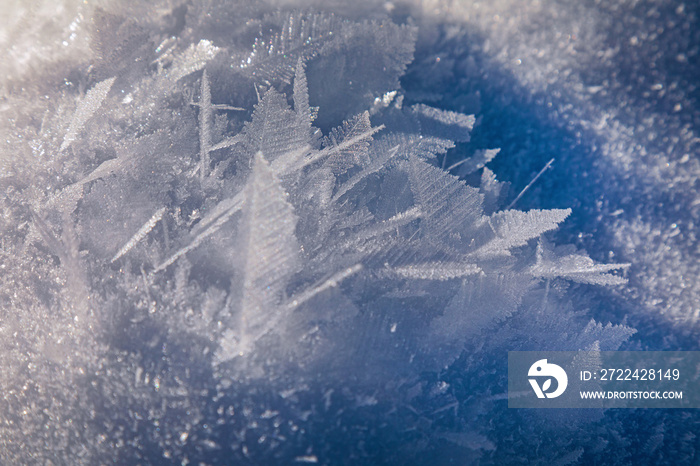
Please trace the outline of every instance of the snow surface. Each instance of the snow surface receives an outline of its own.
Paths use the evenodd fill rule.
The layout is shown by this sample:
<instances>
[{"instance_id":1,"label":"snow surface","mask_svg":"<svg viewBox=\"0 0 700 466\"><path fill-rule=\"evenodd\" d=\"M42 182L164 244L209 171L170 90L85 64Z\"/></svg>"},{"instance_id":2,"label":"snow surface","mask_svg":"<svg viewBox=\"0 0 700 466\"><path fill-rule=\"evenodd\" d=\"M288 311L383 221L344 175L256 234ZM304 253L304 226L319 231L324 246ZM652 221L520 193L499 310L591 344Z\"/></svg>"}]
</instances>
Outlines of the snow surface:
<instances>
[{"instance_id":1,"label":"snow surface","mask_svg":"<svg viewBox=\"0 0 700 466\"><path fill-rule=\"evenodd\" d=\"M698 464L698 414L679 410L523 412L506 408L506 355L509 350L697 349L700 308L698 221L700 206L697 91L700 43L697 5L672 1L581 1L243 2L170 0L155 2L5 2L0 9L0 86L2 119L0 249L0 461L4 464L523 464Z\"/></svg>"}]
</instances>

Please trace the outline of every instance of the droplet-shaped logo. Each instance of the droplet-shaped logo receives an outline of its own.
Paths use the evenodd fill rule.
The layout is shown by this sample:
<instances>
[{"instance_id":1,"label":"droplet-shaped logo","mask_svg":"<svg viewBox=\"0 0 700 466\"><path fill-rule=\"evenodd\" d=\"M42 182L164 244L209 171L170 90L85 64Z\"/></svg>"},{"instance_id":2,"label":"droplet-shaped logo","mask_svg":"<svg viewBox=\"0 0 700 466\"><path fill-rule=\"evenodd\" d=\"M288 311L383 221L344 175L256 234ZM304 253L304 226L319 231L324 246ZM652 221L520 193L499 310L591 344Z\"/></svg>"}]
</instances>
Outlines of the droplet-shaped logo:
<instances>
[{"instance_id":1,"label":"droplet-shaped logo","mask_svg":"<svg viewBox=\"0 0 700 466\"><path fill-rule=\"evenodd\" d=\"M567 387L568 383L568 378L566 372L559 366L555 364L547 362L547 358L535 362L530 368L528 372L529 381L538 398L555 398L563 394ZM557 382L555 391L549 392L553 378ZM544 379L541 386L538 379Z\"/></svg>"}]
</instances>

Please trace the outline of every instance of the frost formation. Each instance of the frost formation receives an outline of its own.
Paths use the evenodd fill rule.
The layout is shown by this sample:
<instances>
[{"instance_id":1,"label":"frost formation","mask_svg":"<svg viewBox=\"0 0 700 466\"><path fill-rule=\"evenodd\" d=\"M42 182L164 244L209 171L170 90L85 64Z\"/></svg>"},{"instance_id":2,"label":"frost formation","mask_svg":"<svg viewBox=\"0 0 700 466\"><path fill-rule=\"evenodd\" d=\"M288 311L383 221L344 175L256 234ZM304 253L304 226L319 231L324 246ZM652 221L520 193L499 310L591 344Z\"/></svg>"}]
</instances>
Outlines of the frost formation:
<instances>
[{"instance_id":1,"label":"frost formation","mask_svg":"<svg viewBox=\"0 0 700 466\"><path fill-rule=\"evenodd\" d=\"M440 416L462 402L439 377L457 367L473 378L484 377L484 366L508 349L615 349L635 331L627 326L582 322L569 295L569 284L620 285L625 264L599 264L572 246L553 246L544 236L571 215L570 208L527 211L504 207L514 196L487 166L498 150L482 147L473 157L444 168L445 153L479 129L474 116L404 101L399 79L412 59L416 28L381 19L354 22L329 13L245 9L247 17L231 16L224 4L196 2L172 9L150 10L147 19L96 9L79 13L90 16L94 55L20 92L15 82L5 83L2 164L2 248L0 252L2 317L0 457L3 463L48 464L176 460L185 464L209 458L335 463L346 448L346 461L371 456L353 443L362 433L340 448L331 444L364 418L387 417L411 430L429 446L443 440L486 456L497 442L478 422L478 410L493 409L495 393L477 392L457 425L444 425ZM410 406L419 398L429 409L419 413ZM393 461L410 456L410 449L397 449ZM305 433L316 429L329 431L315 439Z\"/></svg>"}]
</instances>

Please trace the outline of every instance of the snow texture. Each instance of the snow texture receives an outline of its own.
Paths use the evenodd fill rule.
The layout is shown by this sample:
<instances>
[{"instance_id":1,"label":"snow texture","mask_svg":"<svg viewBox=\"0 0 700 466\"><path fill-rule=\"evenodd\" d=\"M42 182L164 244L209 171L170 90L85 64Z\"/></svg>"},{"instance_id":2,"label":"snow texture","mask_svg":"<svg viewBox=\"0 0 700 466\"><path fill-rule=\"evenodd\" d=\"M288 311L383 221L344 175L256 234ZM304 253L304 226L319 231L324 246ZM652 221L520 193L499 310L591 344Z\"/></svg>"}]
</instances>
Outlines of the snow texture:
<instances>
[{"instance_id":1,"label":"snow texture","mask_svg":"<svg viewBox=\"0 0 700 466\"><path fill-rule=\"evenodd\" d=\"M698 8L649 2L598 3L428 0L400 2L179 1L91 3L67 1L0 6L2 122L0 226L0 463L5 464L429 464L698 464L697 414L596 412L522 413L505 408L507 350L698 349L698 189L696 84L683 67L696 71ZM627 57L639 48L639 62Z\"/></svg>"}]
</instances>

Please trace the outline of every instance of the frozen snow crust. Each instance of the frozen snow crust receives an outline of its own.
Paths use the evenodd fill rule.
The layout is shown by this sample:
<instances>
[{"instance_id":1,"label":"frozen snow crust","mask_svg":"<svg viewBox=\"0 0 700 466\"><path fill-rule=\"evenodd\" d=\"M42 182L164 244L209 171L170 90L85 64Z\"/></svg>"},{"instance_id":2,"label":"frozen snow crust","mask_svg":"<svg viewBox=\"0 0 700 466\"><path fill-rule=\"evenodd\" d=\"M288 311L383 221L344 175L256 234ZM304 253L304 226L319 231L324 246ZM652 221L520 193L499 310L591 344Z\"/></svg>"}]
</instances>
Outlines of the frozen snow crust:
<instances>
[{"instance_id":1,"label":"frozen snow crust","mask_svg":"<svg viewBox=\"0 0 700 466\"><path fill-rule=\"evenodd\" d=\"M564 464L695 464L697 420L695 413L613 411L523 412L506 409L506 357L509 350L695 349L697 330L697 183L695 90L683 67L649 71L632 58L619 74L614 57L625 57L618 35L606 36L608 17L617 15L637 28L635 47L663 24L696 24L693 8L572 6L452 3L303 5L177 1L91 5L66 1L22 9L2 32L2 104L0 298L0 389L0 460L9 464L279 464L302 463L341 464L510 464L528 462ZM697 54L697 37L683 32L660 43L680 42L675 61ZM656 63L672 51L642 47L639 62ZM647 94L640 75L653 81Z\"/></svg>"}]
</instances>

